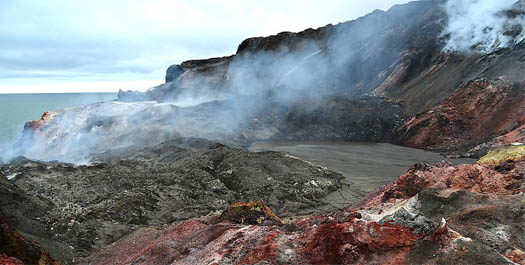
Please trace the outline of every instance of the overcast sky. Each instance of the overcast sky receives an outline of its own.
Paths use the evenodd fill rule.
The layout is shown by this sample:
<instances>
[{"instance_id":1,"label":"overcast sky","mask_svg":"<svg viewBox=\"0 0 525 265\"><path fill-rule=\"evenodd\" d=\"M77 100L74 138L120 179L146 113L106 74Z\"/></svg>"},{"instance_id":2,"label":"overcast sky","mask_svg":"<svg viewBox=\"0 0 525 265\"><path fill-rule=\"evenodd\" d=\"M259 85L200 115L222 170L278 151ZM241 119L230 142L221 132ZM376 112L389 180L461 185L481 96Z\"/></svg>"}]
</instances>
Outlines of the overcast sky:
<instances>
[{"instance_id":1,"label":"overcast sky","mask_svg":"<svg viewBox=\"0 0 525 265\"><path fill-rule=\"evenodd\" d=\"M310 1L298 0L184 0L91 0L87 1L57 0L0 0L0 93L88 92L113 91L133 89L144 90L158 84L163 83L165 70L168 66L185 60L229 55L234 53L242 40L249 37L271 35L283 31L298 31L311 27L316 28L330 23L334 24L357 18L376 9L387 10L391 5L409 2L404 0L314 0Z\"/></svg>"}]
</instances>

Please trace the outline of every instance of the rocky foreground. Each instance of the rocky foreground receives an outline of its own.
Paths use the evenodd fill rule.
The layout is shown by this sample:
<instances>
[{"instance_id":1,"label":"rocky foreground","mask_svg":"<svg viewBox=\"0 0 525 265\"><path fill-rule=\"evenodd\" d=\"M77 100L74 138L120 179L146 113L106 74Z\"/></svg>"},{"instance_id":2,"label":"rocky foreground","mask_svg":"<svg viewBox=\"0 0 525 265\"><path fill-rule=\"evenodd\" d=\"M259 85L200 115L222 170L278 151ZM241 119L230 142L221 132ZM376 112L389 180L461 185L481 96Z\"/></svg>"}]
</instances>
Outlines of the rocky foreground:
<instances>
[{"instance_id":1,"label":"rocky foreground","mask_svg":"<svg viewBox=\"0 0 525 265\"><path fill-rule=\"evenodd\" d=\"M82 257L115 241L142 226L163 225L211 214L222 210L234 202L243 201L263 200L281 217L313 214L321 212L315 208L325 205L322 199L328 194L341 188L343 176L327 169L277 152L261 152L257 153L213 143L202 139L180 139L144 149L125 149L105 153L94 158L97 162L87 166L53 162L32 161L23 158L0 168L0 189L2 196L0 215L5 218L24 235L31 239L35 239L61 261L69 263L76 257ZM17 257L18 243L0 246L0 252Z\"/></svg>"},{"instance_id":2,"label":"rocky foreground","mask_svg":"<svg viewBox=\"0 0 525 265\"><path fill-rule=\"evenodd\" d=\"M341 188L342 176L329 170L277 152L263 152L257 153L213 143L206 140L183 138L146 149L126 149L100 154L91 166L79 166L55 162L30 161L22 158L1 168L0 187L2 194L0 229L0 260L5 264L136 264L429 264L525 264L525 145L511 145L494 150L475 164L454 166L448 163L416 164L396 180L379 188L343 209L328 214L316 209L324 204L323 197Z\"/></svg>"},{"instance_id":3,"label":"rocky foreground","mask_svg":"<svg viewBox=\"0 0 525 265\"><path fill-rule=\"evenodd\" d=\"M525 264L525 146L513 146L492 153L481 162L471 165L452 166L448 163L426 164L416 164L395 181L378 189L342 211L326 215L284 222L277 218L261 203L234 204L220 215L194 219L162 228L155 227L143 228L82 260L77 264Z\"/></svg>"},{"instance_id":4,"label":"rocky foreground","mask_svg":"<svg viewBox=\"0 0 525 265\"><path fill-rule=\"evenodd\" d=\"M144 93L120 91L118 102L102 103L45 113L40 120L27 122L20 140L0 156L0 264L400 264L525 264L525 146L518 144L525 142L525 27L519 21L525 17L525 2L521 0L497 15L511 22L501 37L509 40L508 45L498 45L465 53L448 51L447 16L443 0L423 0L393 7L388 12L376 11L357 20L296 33L285 32L272 36L243 40L234 56L188 61L167 68L166 83ZM447 163L416 164L397 179L336 212L326 213L324 197L341 189L343 176L326 168L277 152L254 153L237 147L246 147L255 141L380 141L443 152L455 157L483 158L476 164L453 166Z\"/></svg>"},{"instance_id":5,"label":"rocky foreground","mask_svg":"<svg viewBox=\"0 0 525 265\"><path fill-rule=\"evenodd\" d=\"M118 193L104 194L102 186L110 186L116 180L103 180L96 173L110 168L104 163L93 165L94 169L63 164L47 164L21 160L17 165L3 168L23 175L19 182L1 181L2 194L8 194L2 202L2 212L10 215L10 220L1 219L0 260L5 264L60 264L41 245L60 256L69 251L69 257L81 257L93 250L99 249L87 257L74 259L75 264L450 264L525 264L525 145L507 146L494 150L475 164L453 166L445 162L432 164L416 164L396 180L379 188L345 209L328 214L302 218L281 219L290 214L298 215L301 209L315 207L316 198L338 187L339 175L296 159L283 157L280 153L252 153L212 144L207 147L197 140L168 143L137 155L125 155L105 161L113 166L113 172L128 184ZM198 175L205 181L191 182L195 185L209 185L190 194L178 193L180 198L169 198L170 205L163 204L163 199L171 193L165 191L186 185L174 178L179 170ZM149 160L161 171L167 161L180 161L180 166L170 174L158 172L149 176L157 182L163 178L162 186L156 186L142 176ZM78 196L69 191L73 181L79 186L86 182L94 186ZM286 179L270 179L267 175L273 169L290 173ZM251 171L254 179L236 180L237 170ZM184 157L193 156L197 157L190 167L185 167ZM264 159L282 161L278 169L270 166ZM203 150L195 154L188 153L180 145ZM60 182L66 172L75 178ZM104 247L105 243L122 235L121 239ZM246 185L242 181L257 181L260 185ZM237 200L253 202L228 204ZM20 233L11 224L16 221ZM40 243L26 239L37 237ZM186 206L197 211L182 210ZM236 163L246 163L241 169ZM219 203L214 206L209 199ZM260 172L266 165L271 167Z\"/></svg>"}]
</instances>

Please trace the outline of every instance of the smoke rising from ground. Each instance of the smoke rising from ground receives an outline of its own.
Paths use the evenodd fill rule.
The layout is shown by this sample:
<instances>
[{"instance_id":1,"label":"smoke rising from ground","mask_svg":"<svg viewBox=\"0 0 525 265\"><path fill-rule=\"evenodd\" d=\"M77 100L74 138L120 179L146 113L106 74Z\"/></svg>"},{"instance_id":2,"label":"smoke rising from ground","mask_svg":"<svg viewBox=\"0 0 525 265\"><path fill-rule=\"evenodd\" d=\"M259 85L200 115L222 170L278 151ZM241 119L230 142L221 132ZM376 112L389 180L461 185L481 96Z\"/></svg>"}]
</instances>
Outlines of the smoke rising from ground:
<instances>
[{"instance_id":1,"label":"smoke rising from ground","mask_svg":"<svg viewBox=\"0 0 525 265\"><path fill-rule=\"evenodd\" d=\"M55 160L80 164L89 163L93 155L106 151L133 146L150 146L179 137L197 137L224 142L232 141L241 142L247 139L267 139L276 133L287 107L299 106L303 109L314 109L326 97L336 93L332 78L333 66L330 58L341 58L334 49L329 50L307 39L292 51L286 45L274 51L247 52L236 56L223 73L203 75L188 70L173 82L154 88L150 93L159 93L160 102L149 101L141 102L114 102L95 104L59 111L53 118L45 122L45 128L36 132L26 130L19 142L12 148L4 151L2 155L6 161L21 155L31 159L42 160Z\"/></svg>"},{"instance_id":2,"label":"smoke rising from ground","mask_svg":"<svg viewBox=\"0 0 525 265\"><path fill-rule=\"evenodd\" d=\"M93 155L106 151L133 146L150 146L179 137L199 137L223 142L231 140L243 141L243 138L258 139L265 139L273 135L282 117L282 113L265 121L263 126L259 126L258 115L261 111L272 112L268 109L271 104L282 106L291 106L302 100L310 108L315 107L323 97L333 93L322 87L317 87L319 80L328 75L330 69L327 64L322 64L321 51L317 44L306 42L301 49L291 52L284 47L278 51L247 53L236 58L227 69L228 77L221 80L218 88L215 75L203 76L187 71L176 80L179 93L171 96L163 96L161 103L152 101L138 102L113 102L93 104L59 111L50 119L45 121L45 127L36 131L26 130L17 144L1 153L5 161L21 155L31 159L42 160L55 160L80 164L89 163ZM163 87L157 87L156 92L162 91Z\"/></svg>"},{"instance_id":3,"label":"smoke rising from ground","mask_svg":"<svg viewBox=\"0 0 525 265\"><path fill-rule=\"evenodd\" d=\"M379 10L361 19L358 26L345 25L331 26L299 40L289 32L266 45L279 45L268 49L261 49L255 40L255 48L238 53L231 61L221 62L200 70L188 69L175 80L148 91L141 100L155 100L159 102L103 103L61 111L51 120L46 121L44 127L36 132L27 129L22 138L13 148L2 154L5 161L20 155L39 160L57 160L76 163L88 163L93 154L130 146L149 146L178 137L198 137L225 142L231 141L238 142L268 139L277 133L282 120L290 109L305 111L314 110L327 96L353 94L353 87L360 82L368 82L378 76L377 71L387 68L396 60L398 44L391 39L397 39L401 44L407 37L387 30L388 26L406 24L403 28L418 27L405 19L409 14L398 6L390 16ZM424 3L416 4L408 11L417 13L419 8L426 7Z\"/></svg>"},{"instance_id":4,"label":"smoke rising from ground","mask_svg":"<svg viewBox=\"0 0 525 265\"><path fill-rule=\"evenodd\" d=\"M449 20L446 28L444 34L450 36L444 50L450 50L462 52L469 52L474 51L487 53L499 48L505 48L515 44L521 41L525 38L525 22L524 1L508 0L449 0L444 6L448 16ZM513 8L516 8L516 12L507 11ZM521 5L521 12L518 10Z\"/></svg>"},{"instance_id":5,"label":"smoke rising from ground","mask_svg":"<svg viewBox=\"0 0 525 265\"><path fill-rule=\"evenodd\" d=\"M268 139L277 134L286 115L295 110L308 114L323 104L326 98L360 95L370 92L384 81L402 59L407 47L407 39L419 45L422 27L445 19L436 1L420 1L393 8L387 12L376 11L354 22L327 27L319 31L310 31L304 40L290 33L263 39L256 39L233 57L225 58L195 67L189 67L172 81L149 90L144 94L132 93L138 102L117 102L97 104L60 111L53 120L49 120L41 131L28 130L14 147L1 155L7 160L20 155L39 160L57 160L76 163L88 163L93 155L109 150L134 146L149 146L179 137L197 137L224 142L240 143ZM460 0L453 5L451 0L445 7L450 15L450 22L447 28L450 38L447 48L463 51L484 39L484 33L496 39L479 45L477 50L505 44L498 35L505 25L478 33L479 28L468 28L470 21L461 16L470 16L480 21L485 13L497 14L490 21L499 23L498 14L509 6L481 1ZM432 37L438 38L443 28L429 27L434 30ZM435 38L428 38L429 43L420 44L425 47L436 42ZM470 10L483 2L489 3L478 10ZM469 34L474 38L459 38L463 31ZM465 8L460 12L454 9ZM430 13L434 16L421 15Z\"/></svg>"}]
</instances>

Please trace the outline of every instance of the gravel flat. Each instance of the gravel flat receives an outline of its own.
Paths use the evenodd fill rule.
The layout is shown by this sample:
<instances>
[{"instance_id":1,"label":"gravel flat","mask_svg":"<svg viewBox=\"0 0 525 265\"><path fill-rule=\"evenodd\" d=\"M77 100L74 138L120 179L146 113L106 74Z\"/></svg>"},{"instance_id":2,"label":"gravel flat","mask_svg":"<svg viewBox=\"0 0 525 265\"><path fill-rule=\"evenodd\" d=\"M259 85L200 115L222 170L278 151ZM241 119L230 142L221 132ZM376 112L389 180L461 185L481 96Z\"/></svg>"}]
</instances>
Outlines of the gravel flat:
<instances>
[{"instance_id":1,"label":"gravel flat","mask_svg":"<svg viewBox=\"0 0 525 265\"><path fill-rule=\"evenodd\" d=\"M406 172L414 163L422 163L446 161L455 164L474 163L474 159L448 159L437 153L383 143L305 142L288 143L274 142L259 142L252 145L249 150L257 152L264 151L279 151L327 168L342 174L345 178L346 182L343 189L330 194L326 198L331 206L324 210L328 211L344 207L356 201L369 192L385 184L394 180L400 175Z\"/></svg>"}]
</instances>

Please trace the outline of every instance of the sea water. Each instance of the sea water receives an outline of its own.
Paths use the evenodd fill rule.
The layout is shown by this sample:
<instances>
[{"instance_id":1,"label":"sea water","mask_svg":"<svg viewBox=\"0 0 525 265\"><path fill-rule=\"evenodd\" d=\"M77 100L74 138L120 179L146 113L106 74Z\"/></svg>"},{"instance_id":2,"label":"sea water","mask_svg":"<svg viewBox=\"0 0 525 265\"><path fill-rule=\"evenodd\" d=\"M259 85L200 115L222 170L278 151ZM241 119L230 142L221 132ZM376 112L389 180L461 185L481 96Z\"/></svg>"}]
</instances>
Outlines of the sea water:
<instances>
[{"instance_id":1,"label":"sea water","mask_svg":"<svg viewBox=\"0 0 525 265\"><path fill-rule=\"evenodd\" d=\"M107 102L117 99L117 93L48 93L46 94L0 94L0 147L7 145L17 140L20 136L25 123L30 120L39 120L44 112L57 110L99 102Z\"/></svg>"}]
</instances>

